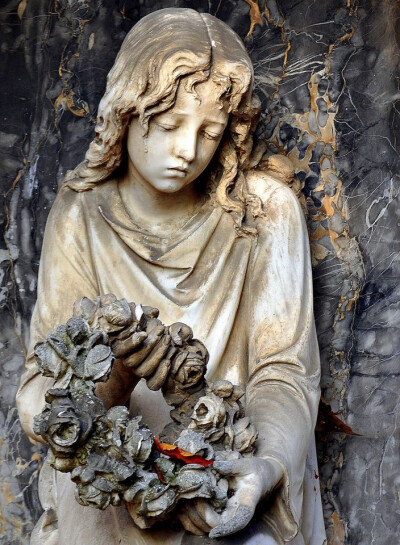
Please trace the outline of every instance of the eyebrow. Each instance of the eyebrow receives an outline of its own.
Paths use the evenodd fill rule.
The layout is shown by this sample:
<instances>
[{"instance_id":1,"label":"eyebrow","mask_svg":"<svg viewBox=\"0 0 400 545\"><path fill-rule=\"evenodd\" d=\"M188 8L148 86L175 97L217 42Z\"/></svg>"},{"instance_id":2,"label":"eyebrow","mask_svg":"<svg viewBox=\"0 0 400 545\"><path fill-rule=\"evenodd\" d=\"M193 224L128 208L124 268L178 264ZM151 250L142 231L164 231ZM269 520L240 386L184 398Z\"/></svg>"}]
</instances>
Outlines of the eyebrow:
<instances>
[{"instance_id":1,"label":"eyebrow","mask_svg":"<svg viewBox=\"0 0 400 545\"><path fill-rule=\"evenodd\" d=\"M184 112L174 111L176 112L168 111L168 110L157 115L161 117L162 115L168 116L166 115L175 116L190 116L190 114ZM207 119L206 121L207 123L220 125L221 127L225 127L226 123L227 122L220 121L216 119Z\"/></svg>"}]
</instances>

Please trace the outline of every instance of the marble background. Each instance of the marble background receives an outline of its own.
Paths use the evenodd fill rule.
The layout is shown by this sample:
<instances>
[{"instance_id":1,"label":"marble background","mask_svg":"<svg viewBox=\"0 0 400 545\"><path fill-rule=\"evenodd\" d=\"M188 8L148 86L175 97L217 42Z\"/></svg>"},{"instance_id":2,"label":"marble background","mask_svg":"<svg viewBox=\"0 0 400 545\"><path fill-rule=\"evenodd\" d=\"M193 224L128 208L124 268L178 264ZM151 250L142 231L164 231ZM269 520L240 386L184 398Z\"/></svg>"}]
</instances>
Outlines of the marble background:
<instances>
[{"instance_id":1,"label":"marble background","mask_svg":"<svg viewBox=\"0 0 400 545\"><path fill-rule=\"evenodd\" d=\"M35 298L37 272L44 226L58 186L66 171L81 160L91 137L97 104L104 90L106 75L127 31L142 16L157 9L170 6L191 7L216 15L232 26L245 41L255 65L258 94L263 102L263 120L259 134L267 140L271 150L286 153L294 162L308 216L315 280L315 312L322 357L323 395L317 433L323 498L329 545L393 545L400 534L400 423L400 368L399 364L400 274L399 140L400 116L399 66L400 6L397 0L55 0L45 1L3 0L0 9L1 130L0 137L2 204L0 211L3 236L0 242L1 279L0 462L0 543L10 545L27 544L29 534L40 513L37 494L37 476L43 449L31 445L21 431L15 407L15 395L23 365L30 317Z\"/></svg>"}]
</instances>

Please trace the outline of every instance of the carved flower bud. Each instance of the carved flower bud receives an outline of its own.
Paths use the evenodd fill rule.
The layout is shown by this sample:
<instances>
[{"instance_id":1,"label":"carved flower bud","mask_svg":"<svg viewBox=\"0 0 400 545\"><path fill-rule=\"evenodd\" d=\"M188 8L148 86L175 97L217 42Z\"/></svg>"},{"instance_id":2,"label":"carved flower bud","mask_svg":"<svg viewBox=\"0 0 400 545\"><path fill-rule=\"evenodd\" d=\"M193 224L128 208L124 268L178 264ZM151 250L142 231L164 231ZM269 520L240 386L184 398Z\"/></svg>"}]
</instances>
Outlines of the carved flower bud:
<instances>
[{"instance_id":1,"label":"carved flower bud","mask_svg":"<svg viewBox=\"0 0 400 545\"><path fill-rule=\"evenodd\" d=\"M98 299L100 302L100 306L102 307L106 307L106 306L116 302L117 301L117 297L113 294L102 294L104 295L100 295Z\"/></svg>"},{"instance_id":2,"label":"carved flower bud","mask_svg":"<svg viewBox=\"0 0 400 545\"><path fill-rule=\"evenodd\" d=\"M85 467L79 466L74 468L71 474L71 480L76 483L89 484L95 480L96 476L94 469L90 467Z\"/></svg>"},{"instance_id":3,"label":"carved flower bud","mask_svg":"<svg viewBox=\"0 0 400 545\"><path fill-rule=\"evenodd\" d=\"M141 417L139 417L130 421L126 428L124 446L129 454L136 463L144 463L150 456L153 444L154 437L150 429L143 425L139 425Z\"/></svg>"},{"instance_id":4,"label":"carved flower bud","mask_svg":"<svg viewBox=\"0 0 400 545\"><path fill-rule=\"evenodd\" d=\"M146 305L142 306L143 313L145 314L147 318L158 318L159 314L159 310L157 308L149 306L144 306Z\"/></svg>"},{"instance_id":5,"label":"carved flower bud","mask_svg":"<svg viewBox=\"0 0 400 545\"><path fill-rule=\"evenodd\" d=\"M92 323L97 307L96 303L88 298L84 297L75 302L73 308L73 312L74 316L81 318L88 321L88 323Z\"/></svg>"},{"instance_id":6,"label":"carved flower bud","mask_svg":"<svg viewBox=\"0 0 400 545\"><path fill-rule=\"evenodd\" d=\"M230 381L226 380L218 380L213 383L209 385L210 390L215 393L218 397L224 398L228 398L232 395L233 391L233 385Z\"/></svg>"},{"instance_id":7,"label":"carved flower bud","mask_svg":"<svg viewBox=\"0 0 400 545\"><path fill-rule=\"evenodd\" d=\"M258 437L258 433L256 429L250 421L249 417L244 417L239 420L233 425L234 439L234 443L233 445L234 449L243 454L248 454L253 452L254 448L254 444Z\"/></svg>"},{"instance_id":8,"label":"carved flower bud","mask_svg":"<svg viewBox=\"0 0 400 545\"><path fill-rule=\"evenodd\" d=\"M241 399L244 395L245 393L245 389L240 386L235 385L233 389L232 395L231 398L232 401L237 401Z\"/></svg>"},{"instance_id":9,"label":"carved flower bud","mask_svg":"<svg viewBox=\"0 0 400 545\"><path fill-rule=\"evenodd\" d=\"M144 504L146 508L146 513L147 517L156 517L169 511L174 504L177 496L173 487L160 483L155 484L151 484L148 488L144 496Z\"/></svg>"},{"instance_id":10,"label":"carved flower bud","mask_svg":"<svg viewBox=\"0 0 400 545\"><path fill-rule=\"evenodd\" d=\"M213 472L203 468L201 466L187 465L180 469L176 476L176 484L179 488L179 497L188 499L193 498L215 498L215 494L217 486L217 480Z\"/></svg>"},{"instance_id":11,"label":"carved flower bud","mask_svg":"<svg viewBox=\"0 0 400 545\"><path fill-rule=\"evenodd\" d=\"M205 430L212 428L217 428L223 426L226 420L226 411L224 403L222 399L212 393L200 398L195 406L191 418L193 421L189 426L189 428L195 428Z\"/></svg>"},{"instance_id":12,"label":"carved flower bud","mask_svg":"<svg viewBox=\"0 0 400 545\"><path fill-rule=\"evenodd\" d=\"M106 415L106 422L110 429L111 433L112 440L115 446L120 447L122 443L121 440L121 434L124 434L127 424L129 417L129 413L127 408L123 406L116 406L109 409Z\"/></svg>"},{"instance_id":13,"label":"carved flower bud","mask_svg":"<svg viewBox=\"0 0 400 545\"><path fill-rule=\"evenodd\" d=\"M103 317L110 323L114 325L121 326L125 326L129 325L132 320L132 312L130 307L128 303L125 299L121 299L106 305L108 306L103 306Z\"/></svg>"},{"instance_id":14,"label":"carved flower bud","mask_svg":"<svg viewBox=\"0 0 400 545\"><path fill-rule=\"evenodd\" d=\"M53 377L57 378L61 371L66 370L66 366L63 362L63 357L62 359L54 349L45 342L41 342L36 344L34 348L34 353L37 365L41 371L44 376Z\"/></svg>"},{"instance_id":15,"label":"carved flower bud","mask_svg":"<svg viewBox=\"0 0 400 545\"><path fill-rule=\"evenodd\" d=\"M83 485L79 484L75 491L75 497L78 502L79 503L84 506L88 506L103 510L110 505L111 497L109 493L100 490L91 484Z\"/></svg>"},{"instance_id":16,"label":"carved flower bud","mask_svg":"<svg viewBox=\"0 0 400 545\"><path fill-rule=\"evenodd\" d=\"M214 456L214 450L211 445L205 442L203 435L203 433L195 431L191 429L184 429L178 438L174 443L180 448L195 455L201 456L208 460L212 459Z\"/></svg>"},{"instance_id":17,"label":"carved flower bud","mask_svg":"<svg viewBox=\"0 0 400 545\"><path fill-rule=\"evenodd\" d=\"M204 482L205 473L202 469L194 468L188 468L184 467L177 473L176 478L176 484L179 488L179 492L183 495L184 493L186 498L191 497L196 497L198 494L190 494L191 492L193 493L201 488Z\"/></svg>"},{"instance_id":18,"label":"carved flower bud","mask_svg":"<svg viewBox=\"0 0 400 545\"><path fill-rule=\"evenodd\" d=\"M76 458L63 458L59 457L52 455L54 456L49 456L50 463L52 467L58 471L63 472L69 472L73 470L78 462Z\"/></svg>"},{"instance_id":19,"label":"carved flower bud","mask_svg":"<svg viewBox=\"0 0 400 545\"><path fill-rule=\"evenodd\" d=\"M76 317L73 317L68 320L66 324L66 331L68 335L75 345L82 343L89 338L90 334L88 323L84 319Z\"/></svg>"},{"instance_id":20,"label":"carved flower bud","mask_svg":"<svg viewBox=\"0 0 400 545\"><path fill-rule=\"evenodd\" d=\"M181 323L180 321L169 326L168 331L172 339L173 343L177 346L183 346L183 344L189 342L193 337L193 332L191 328L185 324Z\"/></svg>"}]
</instances>

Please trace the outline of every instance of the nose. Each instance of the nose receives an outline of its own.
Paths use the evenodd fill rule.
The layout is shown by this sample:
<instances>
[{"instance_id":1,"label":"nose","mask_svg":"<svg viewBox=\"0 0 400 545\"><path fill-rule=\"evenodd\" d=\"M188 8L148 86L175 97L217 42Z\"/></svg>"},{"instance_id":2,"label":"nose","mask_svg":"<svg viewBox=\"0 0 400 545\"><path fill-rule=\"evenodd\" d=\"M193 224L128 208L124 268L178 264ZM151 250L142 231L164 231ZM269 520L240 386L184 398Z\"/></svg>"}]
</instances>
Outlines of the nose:
<instances>
[{"instance_id":1,"label":"nose","mask_svg":"<svg viewBox=\"0 0 400 545\"><path fill-rule=\"evenodd\" d=\"M176 156L184 160L185 162L190 163L194 160L196 156L197 140L197 132L193 130L186 130L181 133L175 144L175 150Z\"/></svg>"}]
</instances>

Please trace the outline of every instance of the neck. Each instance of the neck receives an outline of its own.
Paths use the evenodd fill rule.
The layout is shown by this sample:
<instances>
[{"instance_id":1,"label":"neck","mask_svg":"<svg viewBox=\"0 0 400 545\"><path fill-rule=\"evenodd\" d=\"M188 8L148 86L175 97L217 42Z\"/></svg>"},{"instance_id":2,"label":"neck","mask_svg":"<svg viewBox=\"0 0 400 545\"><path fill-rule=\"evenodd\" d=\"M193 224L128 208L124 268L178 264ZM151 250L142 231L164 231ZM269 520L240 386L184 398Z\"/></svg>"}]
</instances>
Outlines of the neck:
<instances>
[{"instance_id":1,"label":"neck","mask_svg":"<svg viewBox=\"0 0 400 545\"><path fill-rule=\"evenodd\" d=\"M185 217L193 214L198 208L202 201L202 197L197 190L194 183L189 184L178 191L171 193L163 192L159 191L142 179L133 169L129 169L128 174L120 180L119 186L122 199L132 218L143 227L150 231L156 232L158 229L171 231L174 229L174 225Z\"/></svg>"}]
</instances>

